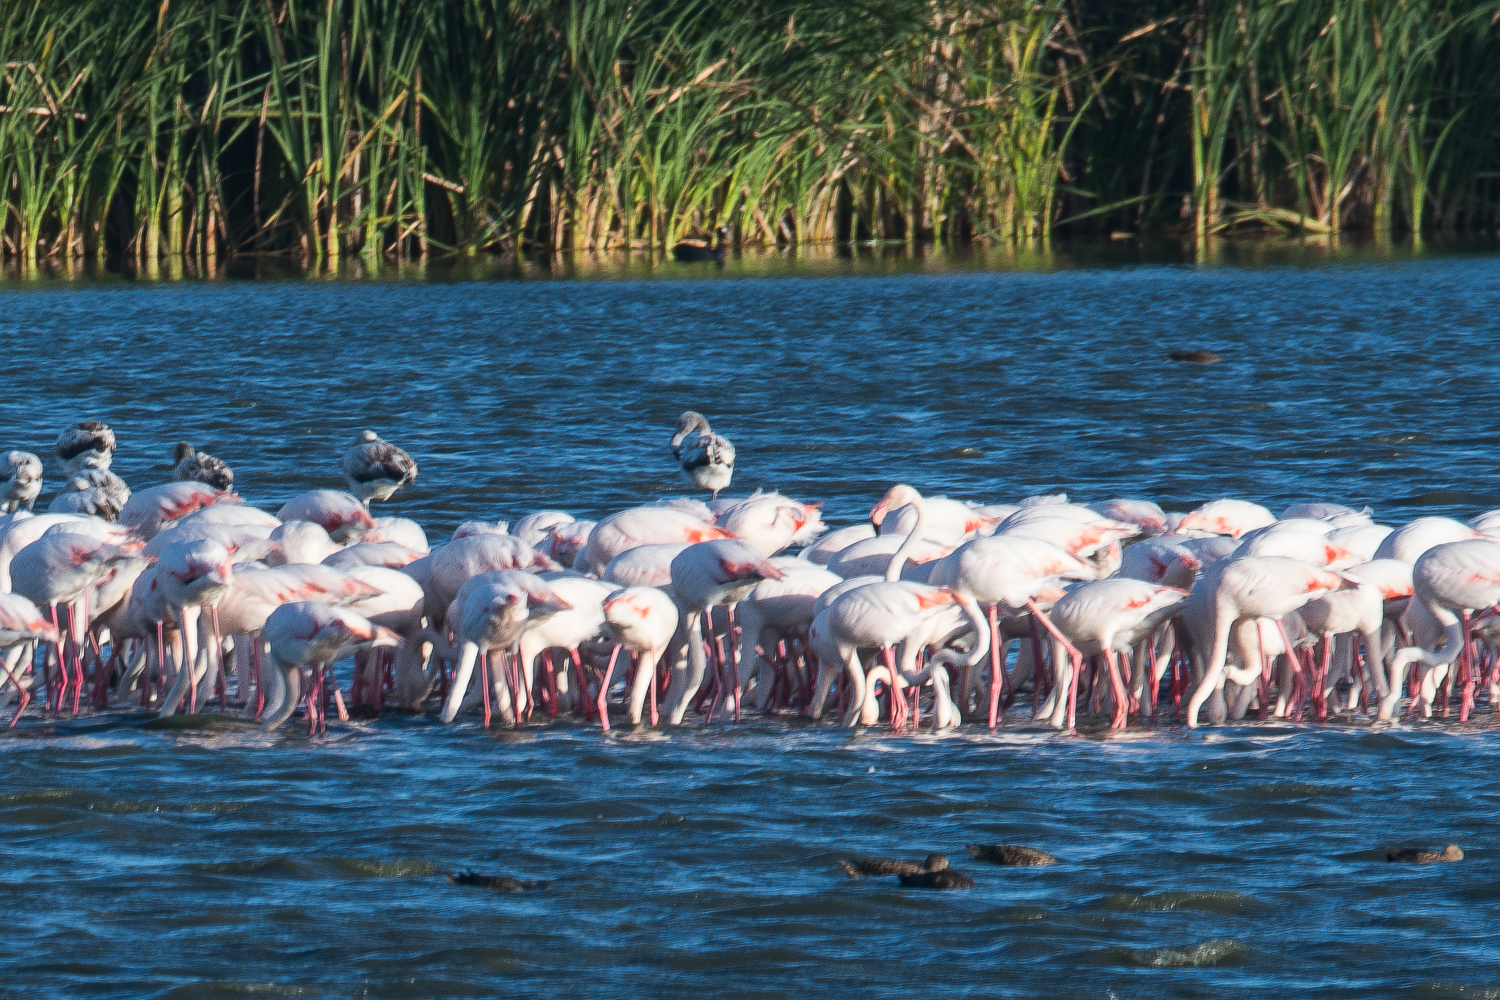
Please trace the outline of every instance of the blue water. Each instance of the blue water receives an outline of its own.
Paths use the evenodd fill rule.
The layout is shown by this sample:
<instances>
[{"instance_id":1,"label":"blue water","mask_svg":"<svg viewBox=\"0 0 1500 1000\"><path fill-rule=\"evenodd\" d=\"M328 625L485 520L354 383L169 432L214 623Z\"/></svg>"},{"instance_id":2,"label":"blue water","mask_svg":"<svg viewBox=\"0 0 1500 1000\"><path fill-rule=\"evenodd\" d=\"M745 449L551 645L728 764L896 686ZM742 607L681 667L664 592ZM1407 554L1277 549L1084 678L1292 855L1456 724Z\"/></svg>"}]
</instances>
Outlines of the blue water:
<instances>
[{"instance_id":1,"label":"blue water","mask_svg":"<svg viewBox=\"0 0 1500 1000\"><path fill-rule=\"evenodd\" d=\"M0 738L1 994L117 997L802 996L1152 997L1500 995L1493 927L1499 893L1495 715L1485 705L1470 724L1251 725L1188 733L1165 726L1112 739L1056 736L1017 714L998 732L909 737L781 720L609 737L566 721L516 734L404 715L333 727L324 739L199 718L161 728L127 712L25 721ZM11 374L0 400L0 447L46 452L63 423L98 416L120 435L115 470L138 489L166 479L172 444L182 437L232 463L246 500L272 510L295 491L340 485L336 460L358 429L371 426L418 458L421 478L386 509L418 519L436 541L461 521L556 507L588 517L682 490L665 445L678 411L700 408L738 447L735 492L768 487L825 504L831 523L853 523L893 481L976 501L1062 491L1081 501L1143 495L1179 510L1225 494L1280 506L1304 498L1372 506L1384 522L1496 508L1493 351L1500 335L1500 256L1447 256L1218 267L1148 264L1028 270L829 268L785 272L688 270L681 280L507 281L49 283L0 285L0 332ZM968 893L913 893L888 880L847 881L834 864L840 855L919 857L942 850L979 883ZM1064 859L1053 868L1002 870L967 859L964 843L1031 843ZM512 896L449 885L440 873L465 867L559 881L549 890ZM1461 865L1407 868L1383 861L1388 845L1464 846ZM1188 367L1165 358L1182 347L1215 350L1222 364Z\"/></svg>"}]
</instances>

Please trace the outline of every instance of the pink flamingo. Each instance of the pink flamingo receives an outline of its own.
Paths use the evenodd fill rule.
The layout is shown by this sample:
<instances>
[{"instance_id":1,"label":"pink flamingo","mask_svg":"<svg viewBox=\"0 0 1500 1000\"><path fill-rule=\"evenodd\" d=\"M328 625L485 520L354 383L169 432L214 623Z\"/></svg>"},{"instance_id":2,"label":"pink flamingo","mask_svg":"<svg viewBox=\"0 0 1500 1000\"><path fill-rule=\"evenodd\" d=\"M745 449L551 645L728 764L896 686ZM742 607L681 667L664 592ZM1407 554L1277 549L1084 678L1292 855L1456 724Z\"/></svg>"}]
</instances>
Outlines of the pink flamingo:
<instances>
[{"instance_id":1,"label":"pink flamingo","mask_svg":"<svg viewBox=\"0 0 1500 1000\"><path fill-rule=\"evenodd\" d=\"M575 568L592 575L600 575L612 559L630 549L647 544L690 544L733 538L732 534L685 511L670 507L634 507L601 520L594 528L583 551L575 561Z\"/></svg>"},{"instance_id":2,"label":"pink flamingo","mask_svg":"<svg viewBox=\"0 0 1500 1000\"><path fill-rule=\"evenodd\" d=\"M1354 586L1349 580L1333 572L1285 557L1269 556L1225 560L1207 569L1194 589L1193 596L1203 595L1200 601L1190 602L1188 620L1200 650L1208 650L1207 664L1188 705L1187 724L1195 729L1198 725L1198 714L1204 702L1223 684L1231 629L1240 620L1264 618L1277 619L1328 593Z\"/></svg>"},{"instance_id":3,"label":"pink flamingo","mask_svg":"<svg viewBox=\"0 0 1500 1000\"><path fill-rule=\"evenodd\" d=\"M396 645L398 637L349 610L315 602L293 602L278 606L266 620L264 631L279 682L266 709L263 724L266 729L280 728L291 716L302 698L301 674L304 667L313 667L318 675L308 699L309 731L326 728L321 697L322 672L326 666L368 647Z\"/></svg>"},{"instance_id":4,"label":"pink flamingo","mask_svg":"<svg viewBox=\"0 0 1500 1000\"><path fill-rule=\"evenodd\" d=\"M4 675L0 680L0 695L9 684L15 686L18 696L18 707L9 724L14 727L31 699L29 687L19 675L21 657L37 642L59 644L58 627L43 619L35 604L18 594L0 593L0 650L4 651L0 668Z\"/></svg>"},{"instance_id":5,"label":"pink flamingo","mask_svg":"<svg viewBox=\"0 0 1500 1000\"><path fill-rule=\"evenodd\" d=\"M699 628L713 607L733 604L743 599L764 579L781 579L783 572L753 549L738 540L720 539L690 545L674 558L671 565L672 589L682 615L682 633L686 643L686 659L674 665L665 708L670 725L681 725L690 701L702 684L706 671L705 642L717 648L711 621ZM733 694L735 715L739 716L741 695L738 662L733 665Z\"/></svg>"},{"instance_id":6,"label":"pink flamingo","mask_svg":"<svg viewBox=\"0 0 1500 1000\"><path fill-rule=\"evenodd\" d=\"M604 629L625 651L639 656L629 690L629 716L633 726L641 723L648 694L651 702L651 726L658 723L655 682L657 665L676 633L679 617L677 606L665 592L655 587L629 587L616 592L603 603ZM607 713L601 709L601 721L607 724Z\"/></svg>"}]
</instances>

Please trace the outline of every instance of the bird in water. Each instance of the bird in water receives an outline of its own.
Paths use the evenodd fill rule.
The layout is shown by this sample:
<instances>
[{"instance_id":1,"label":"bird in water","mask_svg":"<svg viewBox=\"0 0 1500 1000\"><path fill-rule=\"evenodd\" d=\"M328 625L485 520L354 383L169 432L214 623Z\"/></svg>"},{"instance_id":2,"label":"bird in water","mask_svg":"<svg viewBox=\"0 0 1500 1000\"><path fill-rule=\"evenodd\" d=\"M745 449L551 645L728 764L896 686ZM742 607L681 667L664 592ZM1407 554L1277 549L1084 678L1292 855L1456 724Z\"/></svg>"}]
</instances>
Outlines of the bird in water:
<instances>
[{"instance_id":1,"label":"bird in water","mask_svg":"<svg viewBox=\"0 0 1500 1000\"><path fill-rule=\"evenodd\" d=\"M695 411L685 411L679 418L670 445L673 455L679 462L684 474L700 488L710 490L716 499L718 492L729 487L734 470L735 450L729 439L713 432L707 418Z\"/></svg>"},{"instance_id":2,"label":"bird in water","mask_svg":"<svg viewBox=\"0 0 1500 1000\"><path fill-rule=\"evenodd\" d=\"M1213 352L1205 350L1174 350L1169 353L1170 360L1179 362L1208 365L1220 362L1222 358Z\"/></svg>"},{"instance_id":3,"label":"bird in water","mask_svg":"<svg viewBox=\"0 0 1500 1000\"><path fill-rule=\"evenodd\" d=\"M950 868L945 868L938 870L899 875L901 884L906 887L937 889L969 889L975 886L974 880L968 876Z\"/></svg>"},{"instance_id":4,"label":"bird in water","mask_svg":"<svg viewBox=\"0 0 1500 1000\"><path fill-rule=\"evenodd\" d=\"M22 508L30 511L40 491L43 474L43 467L40 459L35 454L19 451L9 451L4 457L5 468L9 471L9 478L6 483L0 508L0 512L13 513Z\"/></svg>"},{"instance_id":5,"label":"bird in water","mask_svg":"<svg viewBox=\"0 0 1500 1000\"><path fill-rule=\"evenodd\" d=\"M221 490L231 490L235 475L229 465L217 457L196 451L189 442L179 441L173 449L173 481L195 481L204 483Z\"/></svg>"},{"instance_id":6,"label":"bird in water","mask_svg":"<svg viewBox=\"0 0 1500 1000\"><path fill-rule=\"evenodd\" d=\"M368 507L369 503L384 501L400 489L411 484L417 476L418 466L407 452L381 439L375 431L367 429L360 433L342 459L341 468L353 494Z\"/></svg>"},{"instance_id":7,"label":"bird in water","mask_svg":"<svg viewBox=\"0 0 1500 1000\"><path fill-rule=\"evenodd\" d=\"M969 844L965 847L975 859L1002 865L1019 866L1042 866L1055 864L1059 860L1054 856L1041 850L1019 845L987 844Z\"/></svg>"},{"instance_id":8,"label":"bird in water","mask_svg":"<svg viewBox=\"0 0 1500 1000\"><path fill-rule=\"evenodd\" d=\"M73 474L86 467L105 469L110 467L117 442L113 430L105 423L93 419L80 422L62 431L56 442L56 453L68 474Z\"/></svg>"},{"instance_id":9,"label":"bird in water","mask_svg":"<svg viewBox=\"0 0 1500 1000\"><path fill-rule=\"evenodd\" d=\"M451 884L473 886L500 892L517 892L549 888L554 884L554 880L539 880L519 879L508 876L484 875L469 871L448 873L447 878Z\"/></svg>"},{"instance_id":10,"label":"bird in water","mask_svg":"<svg viewBox=\"0 0 1500 1000\"><path fill-rule=\"evenodd\" d=\"M706 246L696 241L681 241L673 246L673 257L679 262L689 263L694 262L722 262L726 254L729 234L728 227L721 226L716 231L718 244Z\"/></svg>"},{"instance_id":11,"label":"bird in water","mask_svg":"<svg viewBox=\"0 0 1500 1000\"><path fill-rule=\"evenodd\" d=\"M1391 862L1422 864L1445 862L1456 862L1462 860L1464 856L1463 851L1455 844L1449 844L1441 852L1423 848L1398 848L1387 851L1387 860Z\"/></svg>"},{"instance_id":12,"label":"bird in water","mask_svg":"<svg viewBox=\"0 0 1500 1000\"><path fill-rule=\"evenodd\" d=\"M903 860L881 859L839 859L838 864L852 880L870 876L913 875L948 870L950 861L944 854L932 853L921 863Z\"/></svg>"}]
</instances>

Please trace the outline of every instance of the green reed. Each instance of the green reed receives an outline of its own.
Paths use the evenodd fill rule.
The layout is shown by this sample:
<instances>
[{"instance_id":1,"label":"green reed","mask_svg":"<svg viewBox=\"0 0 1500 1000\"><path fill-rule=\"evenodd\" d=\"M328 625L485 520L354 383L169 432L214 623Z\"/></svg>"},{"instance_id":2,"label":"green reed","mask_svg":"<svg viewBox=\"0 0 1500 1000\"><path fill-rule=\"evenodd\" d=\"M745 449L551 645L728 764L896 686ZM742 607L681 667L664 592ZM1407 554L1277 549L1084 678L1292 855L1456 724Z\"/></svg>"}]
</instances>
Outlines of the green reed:
<instances>
[{"instance_id":1,"label":"green reed","mask_svg":"<svg viewBox=\"0 0 1500 1000\"><path fill-rule=\"evenodd\" d=\"M1247 227L1392 235L1491 229L1500 221L1500 134L1487 106L1500 79L1495 0L867 0L852 4L754 0L729 6L695 0L134 0L14 0L0 10L0 256L27 264L114 252L141 259L214 259L226 253L298 251L313 259L522 249L663 249L728 224L740 242L887 240L1029 244L1064 232L1173 231L1200 241Z\"/></svg>"}]
</instances>

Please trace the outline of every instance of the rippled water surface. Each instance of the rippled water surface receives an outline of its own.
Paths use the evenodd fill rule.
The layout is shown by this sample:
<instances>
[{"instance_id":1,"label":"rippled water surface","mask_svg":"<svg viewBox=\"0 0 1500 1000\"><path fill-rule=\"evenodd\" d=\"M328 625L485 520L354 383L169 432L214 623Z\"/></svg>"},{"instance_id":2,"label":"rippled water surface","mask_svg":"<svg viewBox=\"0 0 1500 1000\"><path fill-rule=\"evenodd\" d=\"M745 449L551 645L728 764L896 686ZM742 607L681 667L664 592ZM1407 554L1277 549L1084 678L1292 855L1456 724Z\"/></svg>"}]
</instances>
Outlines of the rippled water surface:
<instances>
[{"instance_id":1,"label":"rippled water surface","mask_svg":"<svg viewBox=\"0 0 1500 1000\"><path fill-rule=\"evenodd\" d=\"M1017 713L996 735L902 736L775 720L640 736L559 723L514 735L408 716L333 727L323 740L202 716L164 726L126 714L25 721L0 737L0 995L141 996L977 996L981 997L1500 996L1494 926L1500 911L1500 740L1486 711L1469 725L1240 726L1188 734L1165 727L1110 739L1052 736ZM1494 349L1500 332L1500 256L1452 255L1400 260L1209 267L1149 265L878 274L854 266L756 276L691 269L679 280L303 282L0 284L0 332L10 376L0 402L1 447L45 451L64 421L101 416L120 434L116 470L138 488L166 478L172 442L184 437L232 462L246 500L270 508L300 489L338 486L337 457L359 427L376 427L419 459L421 480L388 509L419 519L437 539L468 517L511 518L547 506L592 516L681 489L664 444L678 411L704 410L739 448L735 490L765 486L824 502L831 523L852 523L892 481L981 501L1063 490L1082 501L1138 494L1178 510L1226 494L1280 506L1301 498L1371 505L1386 522L1497 507ZM847 881L834 865L841 854L918 857L943 850L979 882L971 892L920 894L886 880ZM967 860L964 843L1031 843L1063 858L1052 868L1002 870ZM513 896L448 885L441 873L463 867L558 880L550 890ZM1385 863L1385 846L1453 842L1467 851L1461 865L1417 868ZM1214 349L1224 362L1197 368L1165 360L1177 348Z\"/></svg>"}]
</instances>

